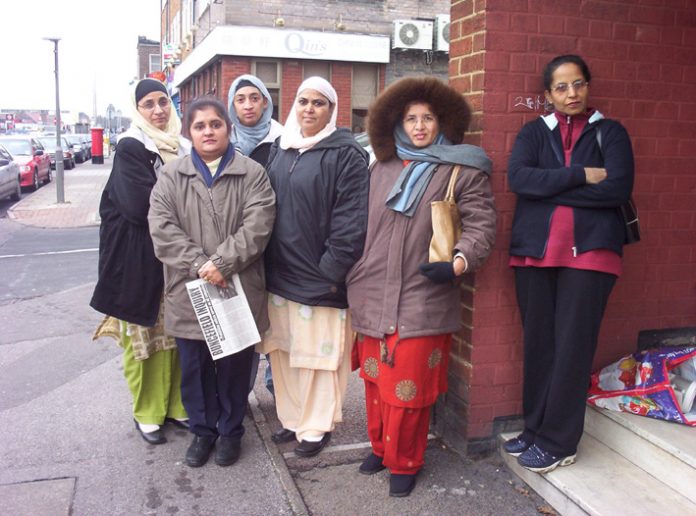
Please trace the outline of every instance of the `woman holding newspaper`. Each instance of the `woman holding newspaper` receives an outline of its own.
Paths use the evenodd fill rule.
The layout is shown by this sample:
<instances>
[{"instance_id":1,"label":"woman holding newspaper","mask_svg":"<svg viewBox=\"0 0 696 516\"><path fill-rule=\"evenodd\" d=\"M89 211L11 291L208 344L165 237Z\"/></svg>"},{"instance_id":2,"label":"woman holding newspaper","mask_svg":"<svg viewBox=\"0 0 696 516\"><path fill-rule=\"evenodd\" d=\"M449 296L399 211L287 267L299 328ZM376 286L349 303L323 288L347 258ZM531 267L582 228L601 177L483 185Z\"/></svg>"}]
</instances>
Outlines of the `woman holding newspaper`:
<instances>
[{"instance_id":1,"label":"woman holding newspaper","mask_svg":"<svg viewBox=\"0 0 696 516\"><path fill-rule=\"evenodd\" d=\"M263 167L237 152L229 139L232 125L225 106L217 99L204 97L195 100L188 106L184 128L192 140L193 148L191 155L167 165L152 192L149 222L156 255L165 264L165 326L167 333L175 337L181 359L182 377L181 388L183 401L190 418L190 427L194 437L184 459L190 467L200 467L206 463L212 449L216 446L215 461L219 466L229 466L238 460L248 391L253 346L214 360L188 294L186 284L199 278L219 288L221 297L241 294L227 291L237 274L259 331L266 331L268 324L262 254L270 237L275 217L275 196Z\"/></svg>"}]
</instances>

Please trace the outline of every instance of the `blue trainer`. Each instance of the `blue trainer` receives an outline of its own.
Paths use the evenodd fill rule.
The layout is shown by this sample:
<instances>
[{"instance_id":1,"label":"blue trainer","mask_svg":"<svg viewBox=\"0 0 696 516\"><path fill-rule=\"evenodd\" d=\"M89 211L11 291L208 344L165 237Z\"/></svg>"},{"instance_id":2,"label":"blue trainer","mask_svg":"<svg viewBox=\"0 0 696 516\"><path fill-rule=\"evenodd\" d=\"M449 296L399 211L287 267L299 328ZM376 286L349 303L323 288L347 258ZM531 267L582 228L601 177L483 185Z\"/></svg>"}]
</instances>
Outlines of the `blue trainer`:
<instances>
[{"instance_id":1,"label":"blue trainer","mask_svg":"<svg viewBox=\"0 0 696 516\"><path fill-rule=\"evenodd\" d=\"M535 444L533 444L524 452L518 456L517 460L520 465L531 471L539 473L546 473L551 471L558 466L566 466L574 463L576 458L575 454L563 457L557 457L545 451Z\"/></svg>"},{"instance_id":2,"label":"blue trainer","mask_svg":"<svg viewBox=\"0 0 696 516\"><path fill-rule=\"evenodd\" d=\"M516 457L526 451L532 444L532 443L526 441L519 436L506 441L503 445L504 450L509 454Z\"/></svg>"}]
</instances>

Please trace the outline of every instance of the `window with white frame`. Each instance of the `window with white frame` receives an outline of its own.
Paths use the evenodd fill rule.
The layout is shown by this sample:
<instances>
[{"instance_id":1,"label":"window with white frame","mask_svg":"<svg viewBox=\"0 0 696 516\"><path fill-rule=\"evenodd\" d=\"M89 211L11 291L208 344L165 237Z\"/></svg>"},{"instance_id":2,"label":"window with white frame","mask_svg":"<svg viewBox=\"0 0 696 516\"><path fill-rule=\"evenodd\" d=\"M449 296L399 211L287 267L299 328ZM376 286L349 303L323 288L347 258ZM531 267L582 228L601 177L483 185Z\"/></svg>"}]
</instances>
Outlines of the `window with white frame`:
<instances>
[{"instance_id":1,"label":"window with white frame","mask_svg":"<svg viewBox=\"0 0 696 516\"><path fill-rule=\"evenodd\" d=\"M264 83L270 94L273 104L273 119L279 120L280 106L281 71L281 63L278 61L254 60L252 63L251 73L259 78Z\"/></svg>"},{"instance_id":2,"label":"window with white frame","mask_svg":"<svg viewBox=\"0 0 696 516\"><path fill-rule=\"evenodd\" d=\"M162 70L161 59L161 55L159 54L150 54L149 57L149 73Z\"/></svg>"}]
</instances>

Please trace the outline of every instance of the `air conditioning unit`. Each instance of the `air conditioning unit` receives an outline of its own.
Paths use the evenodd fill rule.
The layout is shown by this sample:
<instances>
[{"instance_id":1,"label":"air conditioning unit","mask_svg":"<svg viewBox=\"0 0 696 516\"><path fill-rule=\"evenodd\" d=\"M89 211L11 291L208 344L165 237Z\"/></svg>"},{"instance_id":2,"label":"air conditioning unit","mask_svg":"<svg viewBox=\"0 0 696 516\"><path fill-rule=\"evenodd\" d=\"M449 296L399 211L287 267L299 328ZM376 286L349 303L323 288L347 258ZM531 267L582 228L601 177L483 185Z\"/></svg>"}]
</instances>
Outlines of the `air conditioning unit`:
<instances>
[{"instance_id":1,"label":"air conditioning unit","mask_svg":"<svg viewBox=\"0 0 696 516\"><path fill-rule=\"evenodd\" d=\"M450 36L450 14L441 14L436 16L435 21L435 29L434 50L445 52L449 52Z\"/></svg>"},{"instance_id":2,"label":"air conditioning unit","mask_svg":"<svg viewBox=\"0 0 696 516\"><path fill-rule=\"evenodd\" d=\"M393 37L392 48L405 49L409 49L432 50L433 34L433 23L429 21L417 20L395 20L393 23Z\"/></svg>"}]
</instances>

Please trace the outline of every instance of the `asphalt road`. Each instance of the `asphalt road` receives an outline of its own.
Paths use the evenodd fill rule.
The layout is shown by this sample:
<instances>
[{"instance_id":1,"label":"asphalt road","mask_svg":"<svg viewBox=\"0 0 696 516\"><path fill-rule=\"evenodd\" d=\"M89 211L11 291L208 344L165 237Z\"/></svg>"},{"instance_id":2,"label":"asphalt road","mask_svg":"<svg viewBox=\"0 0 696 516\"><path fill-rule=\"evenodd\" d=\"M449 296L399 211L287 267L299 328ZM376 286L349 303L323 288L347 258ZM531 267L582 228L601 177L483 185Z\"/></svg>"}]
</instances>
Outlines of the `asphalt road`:
<instances>
[{"instance_id":1,"label":"asphalt road","mask_svg":"<svg viewBox=\"0 0 696 516\"><path fill-rule=\"evenodd\" d=\"M54 229L50 230L19 225L5 219L0 219L0 305L23 299L28 299L68 289L73 286L96 281L97 269L98 227L67 229Z\"/></svg>"}]
</instances>

